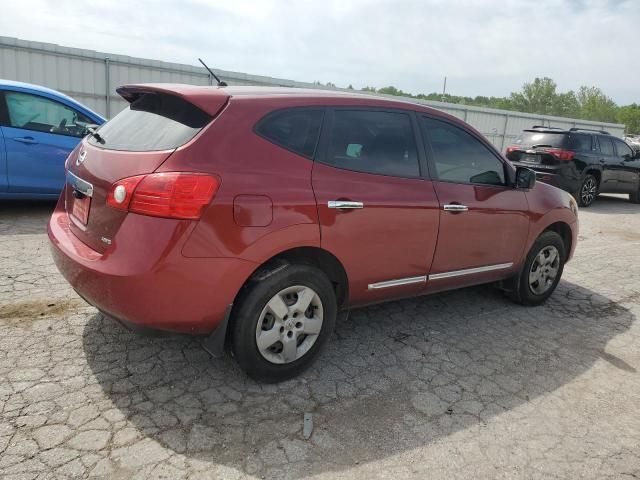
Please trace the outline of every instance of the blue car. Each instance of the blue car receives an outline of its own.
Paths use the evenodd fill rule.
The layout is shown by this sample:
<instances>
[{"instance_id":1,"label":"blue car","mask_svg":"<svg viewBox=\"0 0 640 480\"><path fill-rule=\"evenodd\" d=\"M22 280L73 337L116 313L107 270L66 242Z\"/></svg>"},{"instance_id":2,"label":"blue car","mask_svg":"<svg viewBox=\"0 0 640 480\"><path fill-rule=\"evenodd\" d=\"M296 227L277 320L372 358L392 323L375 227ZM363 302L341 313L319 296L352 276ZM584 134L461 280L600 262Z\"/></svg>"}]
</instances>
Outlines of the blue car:
<instances>
[{"instance_id":1,"label":"blue car","mask_svg":"<svg viewBox=\"0 0 640 480\"><path fill-rule=\"evenodd\" d=\"M64 94L44 87L4 80L0 80L0 199L38 199L57 198L65 182L64 163L68 155L88 132L87 125L99 125L105 122L104 118Z\"/></svg>"}]
</instances>

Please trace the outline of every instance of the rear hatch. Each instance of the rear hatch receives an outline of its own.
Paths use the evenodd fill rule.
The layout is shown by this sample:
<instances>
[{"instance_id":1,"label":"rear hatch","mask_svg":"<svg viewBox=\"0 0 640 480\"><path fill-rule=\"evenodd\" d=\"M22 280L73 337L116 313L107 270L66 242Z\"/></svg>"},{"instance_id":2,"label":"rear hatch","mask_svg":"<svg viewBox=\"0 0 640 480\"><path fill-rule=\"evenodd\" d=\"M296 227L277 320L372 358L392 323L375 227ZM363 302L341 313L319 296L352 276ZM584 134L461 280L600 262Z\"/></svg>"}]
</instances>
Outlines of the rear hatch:
<instances>
[{"instance_id":1,"label":"rear hatch","mask_svg":"<svg viewBox=\"0 0 640 480\"><path fill-rule=\"evenodd\" d=\"M530 166L551 167L556 166L564 161L571 160L575 154L572 147L575 140L579 140L577 135L573 135L561 130L555 131L525 130L516 140L513 145L509 146L506 151L507 158L512 162ZM590 142L590 136L579 136L586 137Z\"/></svg>"},{"instance_id":2,"label":"rear hatch","mask_svg":"<svg viewBox=\"0 0 640 480\"><path fill-rule=\"evenodd\" d=\"M207 125L227 101L228 96L219 94L208 97L208 102L204 103L202 95L196 100L206 111L190 102L181 95L147 86L133 86L117 90L131 104L96 131L96 135L86 137L67 161L67 180L64 191L65 207L71 220L71 229L78 238L98 252L104 252L128 213L107 205L107 196L114 182L129 177L152 173L178 148L190 141Z\"/></svg>"}]
</instances>

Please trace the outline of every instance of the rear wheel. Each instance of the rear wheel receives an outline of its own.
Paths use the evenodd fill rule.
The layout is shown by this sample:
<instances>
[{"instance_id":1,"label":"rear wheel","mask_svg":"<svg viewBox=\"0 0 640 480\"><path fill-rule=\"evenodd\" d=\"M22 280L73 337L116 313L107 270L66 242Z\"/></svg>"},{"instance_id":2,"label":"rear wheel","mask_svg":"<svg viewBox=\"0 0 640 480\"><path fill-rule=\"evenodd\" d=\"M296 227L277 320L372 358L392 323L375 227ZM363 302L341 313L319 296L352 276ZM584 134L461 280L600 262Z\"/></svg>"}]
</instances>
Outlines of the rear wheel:
<instances>
[{"instance_id":1,"label":"rear wheel","mask_svg":"<svg viewBox=\"0 0 640 480\"><path fill-rule=\"evenodd\" d=\"M596 197L598 193L598 182L595 176L587 173L577 193L576 198L580 207L588 207L592 204Z\"/></svg>"},{"instance_id":2,"label":"rear wheel","mask_svg":"<svg viewBox=\"0 0 640 480\"><path fill-rule=\"evenodd\" d=\"M632 203L636 204L640 204L640 187L636 192L632 193L629 194L629 198L631 202Z\"/></svg>"},{"instance_id":3,"label":"rear wheel","mask_svg":"<svg viewBox=\"0 0 640 480\"><path fill-rule=\"evenodd\" d=\"M245 372L254 379L267 382L278 382L294 377L310 366L317 356L334 328L337 314L336 297L331 283L323 272L312 266L287 264L258 280L251 282L241 296L233 318L232 347L236 359Z\"/></svg>"},{"instance_id":4,"label":"rear wheel","mask_svg":"<svg viewBox=\"0 0 640 480\"><path fill-rule=\"evenodd\" d=\"M548 231L542 234L533 245L527 256L525 263L519 275L514 289L511 293L513 300L524 305L538 305L544 302L552 294L560 280L564 268L565 250L564 242L558 232Z\"/></svg>"}]
</instances>

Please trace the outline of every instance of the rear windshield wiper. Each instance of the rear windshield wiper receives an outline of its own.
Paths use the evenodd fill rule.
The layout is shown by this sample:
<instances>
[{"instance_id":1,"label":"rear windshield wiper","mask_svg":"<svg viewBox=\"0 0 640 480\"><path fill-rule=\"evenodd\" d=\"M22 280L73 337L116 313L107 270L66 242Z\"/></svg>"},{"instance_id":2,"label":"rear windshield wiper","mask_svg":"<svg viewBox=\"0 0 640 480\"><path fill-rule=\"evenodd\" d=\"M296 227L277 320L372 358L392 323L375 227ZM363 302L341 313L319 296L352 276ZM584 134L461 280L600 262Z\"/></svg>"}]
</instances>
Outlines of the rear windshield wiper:
<instances>
[{"instance_id":1,"label":"rear windshield wiper","mask_svg":"<svg viewBox=\"0 0 640 480\"><path fill-rule=\"evenodd\" d=\"M544 144L535 144L537 145L533 145L530 147L534 149L537 148L542 147L546 147L553 148L553 146L552 145Z\"/></svg>"},{"instance_id":2,"label":"rear windshield wiper","mask_svg":"<svg viewBox=\"0 0 640 480\"><path fill-rule=\"evenodd\" d=\"M96 139L99 143L103 144L106 142L105 141L101 135L97 132L98 125L87 125L86 128L90 135Z\"/></svg>"}]
</instances>

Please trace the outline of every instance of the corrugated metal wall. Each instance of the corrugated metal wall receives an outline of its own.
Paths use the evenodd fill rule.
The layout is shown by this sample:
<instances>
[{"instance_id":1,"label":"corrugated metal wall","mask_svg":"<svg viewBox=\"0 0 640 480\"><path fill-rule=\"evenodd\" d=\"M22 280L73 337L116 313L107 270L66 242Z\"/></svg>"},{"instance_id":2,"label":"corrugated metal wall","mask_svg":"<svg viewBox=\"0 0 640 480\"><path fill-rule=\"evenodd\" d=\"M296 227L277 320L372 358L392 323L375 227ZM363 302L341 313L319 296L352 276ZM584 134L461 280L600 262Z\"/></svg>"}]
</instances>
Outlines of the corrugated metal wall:
<instances>
[{"instance_id":1,"label":"corrugated metal wall","mask_svg":"<svg viewBox=\"0 0 640 480\"><path fill-rule=\"evenodd\" d=\"M105 116L112 117L127 105L114 91L118 86L129 83L165 82L204 85L211 84L210 76L204 68L186 65L105 53L13 38L0 36L0 78L27 82L42 85L64 92ZM524 129L536 125L543 125L568 128L573 127L604 129L619 137L624 136L624 125L578 120L437 102L414 100L419 103L445 111L466 121L483 133L498 149L503 149ZM221 77L230 85L257 85L286 86L306 88L321 88L315 84L263 76L213 69L216 74Z\"/></svg>"}]
</instances>

